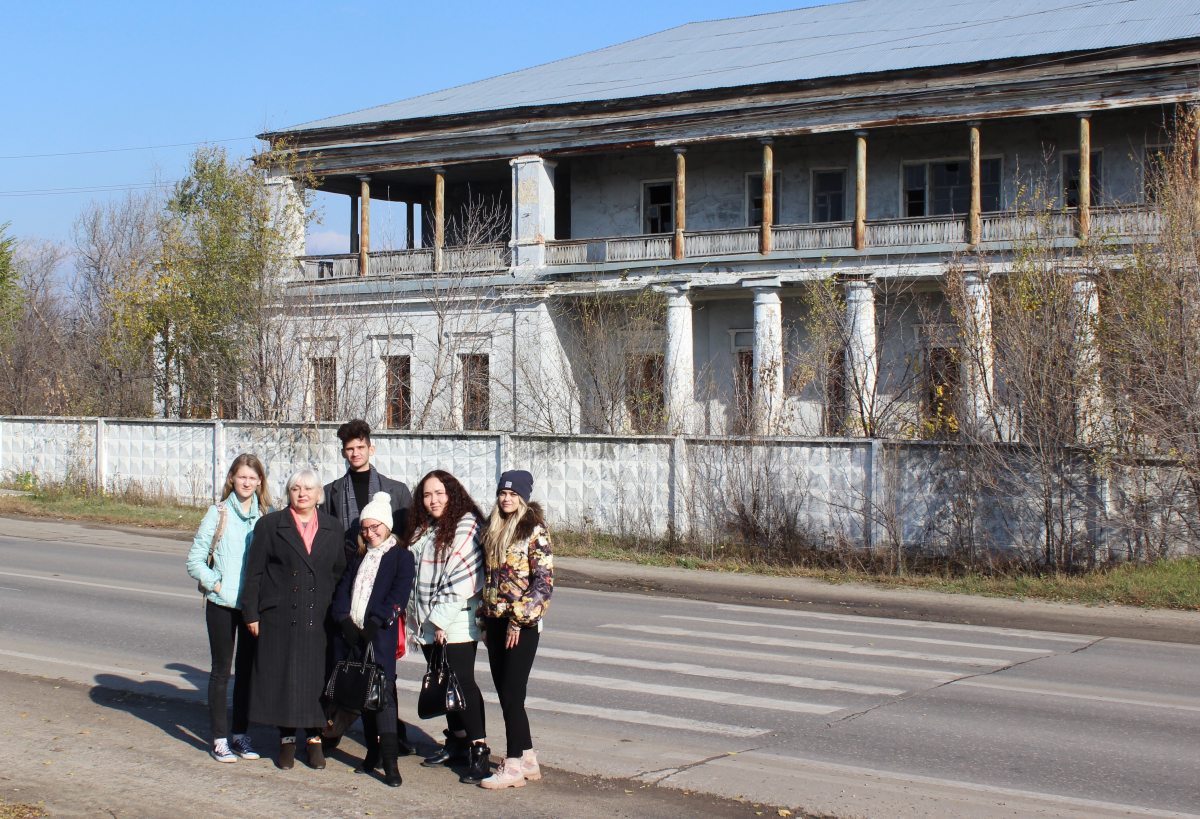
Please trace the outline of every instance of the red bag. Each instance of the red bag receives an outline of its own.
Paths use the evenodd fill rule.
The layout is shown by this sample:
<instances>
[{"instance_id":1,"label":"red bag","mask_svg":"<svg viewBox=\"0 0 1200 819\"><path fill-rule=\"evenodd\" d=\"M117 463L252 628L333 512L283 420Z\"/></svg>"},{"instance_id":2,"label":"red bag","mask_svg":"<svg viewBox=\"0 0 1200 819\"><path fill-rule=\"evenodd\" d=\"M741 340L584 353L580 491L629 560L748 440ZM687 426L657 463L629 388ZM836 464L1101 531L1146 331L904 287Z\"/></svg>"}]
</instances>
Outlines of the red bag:
<instances>
[{"instance_id":1,"label":"red bag","mask_svg":"<svg viewBox=\"0 0 1200 819\"><path fill-rule=\"evenodd\" d=\"M406 626L405 617L401 616L398 620L399 627L398 630L398 643L396 655L396 659L400 659L406 655Z\"/></svg>"}]
</instances>

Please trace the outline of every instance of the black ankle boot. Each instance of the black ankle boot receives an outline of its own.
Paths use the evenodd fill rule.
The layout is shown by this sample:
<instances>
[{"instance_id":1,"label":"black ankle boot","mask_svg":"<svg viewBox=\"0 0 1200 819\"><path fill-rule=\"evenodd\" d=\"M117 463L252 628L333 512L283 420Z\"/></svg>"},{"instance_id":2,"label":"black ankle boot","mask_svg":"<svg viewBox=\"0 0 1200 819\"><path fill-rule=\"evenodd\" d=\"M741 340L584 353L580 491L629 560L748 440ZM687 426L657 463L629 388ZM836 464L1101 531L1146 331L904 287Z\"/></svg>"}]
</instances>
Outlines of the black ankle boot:
<instances>
[{"instance_id":1,"label":"black ankle boot","mask_svg":"<svg viewBox=\"0 0 1200 819\"><path fill-rule=\"evenodd\" d=\"M355 769L355 773L368 774L372 773L379 766L380 750L380 745L379 738L368 733L364 738L365 753L361 766Z\"/></svg>"},{"instance_id":2,"label":"black ankle boot","mask_svg":"<svg viewBox=\"0 0 1200 819\"><path fill-rule=\"evenodd\" d=\"M464 737L457 737L448 731L444 731L445 737L444 746L432 756L425 758L421 764L425 767L450 766L469 763L468 748L468 740Z\"/></svg>"},{"instance_id":3,"label":"black ankle boot","mask_svg":"<svg viewBox=\"0 0 1200 819\"><path fill-rule=\"evenodd\" d=\"M459 778L461 782L469 784L478 784L491 775L490 762L490 748L484 743L472 743L469 750L469 769L466 775Z\"/></svg>"},{"instance_id":4,"label":"black ankle boot","mask_svg":"<svg viewBox=\"0 0 1200 819\"><path fill-rule=\"evenodd\" d=\"M379 746L381 754L385 781L389 787L401 787L402 779L398 769L398 735L394 733L385 733L380 736Z\"/></svg>"}]
</instances>

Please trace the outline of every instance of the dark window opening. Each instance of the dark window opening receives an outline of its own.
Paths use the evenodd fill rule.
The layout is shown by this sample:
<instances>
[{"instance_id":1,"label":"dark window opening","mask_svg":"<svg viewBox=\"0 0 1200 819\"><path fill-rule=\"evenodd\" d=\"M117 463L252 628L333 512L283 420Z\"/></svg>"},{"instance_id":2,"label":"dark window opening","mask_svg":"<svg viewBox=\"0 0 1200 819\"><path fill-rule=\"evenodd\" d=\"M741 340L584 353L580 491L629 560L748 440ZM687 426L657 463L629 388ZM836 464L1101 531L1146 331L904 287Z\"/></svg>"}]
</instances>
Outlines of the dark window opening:
<instances>
[{"instance_id":1,"label":"dark window opening","mask_svg":"<svg viewBox=\"0 0 1200 819\"><path fill-rule=\"evenodd\" d=\"M411 367L410 356L389 356L384 359L386 371L385 426L390 429L408 429L411 425Z\"/></svg>"},{"instance_id":2,"label":"dark window opening","mask_svg":"<svg viewBox=\"0 0 1200 819\"><path fill-rule=\"evenodd\" d=\"M561 162L555 169L554 176L555 208L555 240L567 240L571 238L571 185L570 168Z\"/></svg>"},{"instance_id":3,"label":"dark window opening","mask_svg":"<svg viewBox=\"0 0 1200 819\"><path fill-rule=\"evenodd\" d=\"M315 420L320 422L337 420L337 373L336 358L313 358L312 363L313 389L312 388L314 416Z\"/></svg>"},{"instance_id":4,"label":"dark window opening","mask_svg":"<svg viewBox=\"0 0 1200 819\"><path fill-rule=\"evenodd\" d=\"M749 350L743 350L736 352L735 392L735 424L734 433L749 432L752 420L754 375L753 352Z\"/></svg>"},{"instance_id":5,"label":"dark window opening","mask_svg":"<svg viewBox=\"0 0 1200 819\"><path fill-rule=\"evenodd\" d=\"M673 217L674 183L655 183L644 185L644 220L643 231L648 234L669 233L674 232Z\"/></svg>"},{"instance_id":6,"label":"dark window opening","mask_svg":"<svg viewBox=\"0 0 1200 819\"><path fill-rule=\"evenodd\" d=\"M927 185L926 180L926 165L908 165L904 167L904 177L905 217L923 217L927 215L926 202Z\"/></svg>"},{"instance_id":7,"label":"dark window opening","mask_svg":"<svg viewBox=\"0 0 1200 819\"><path fill-rule=\"evenodd\" d=\"M469 354L460 356L463 370L463 424L465 430L481 431L490 429L490 376L489 357L485 354Z\"/></svg>"},{"instance_id":8,"label":"dark window opening","mask_svg":"<svg viewBox=\"0 0 1200 819\"><path fill-rule=\"evenodd\" d=\"M825 394L825 434L832 436L845 435L846 427L845 421L848 408L846 382L846 348L838 346L832 350L826 363Z\"/></svg>"},{"instance_id":9,"label":"dark window opening","mask_svg":"<svg viewBox=\"0 0 1200 819\"><path fill-rule=\"evenodd\" d=\"M838 222L844 220L845 204L845 171L823 171L814 173L814 222Z\"/></svg>"},{"instance_id":10,"label":"dark window opening","mask_svg":"<svg viewBox=\"0 0 1200 819\"><path fill-rule=\"evenodd\" d=\"M968 212L970 201L970 169L968 161L959 162L933 163L931 167L933 180L932 191L933 215L944 215L963 214Z\"/></svg>"},{"instance_id":11,"label":"dark window opening","mask_svg":"<svg viewBox=\"0 0 1200 819\"><path fill-rule=\"evenodd\" d=\"M955 350L943 347L934 347L927 351L925 411L925 425L926 437L945 437L958 433L957 404L960 389L959 362Z\"/></svg>"},{"instance_id":12,"label":"dark window opening","mask_svg":"<svg viewBox=\"0 0 1200 819\"><path fill-rule=\"evenodd\" d=\"M1161 190L1167 179L1171 157L1171 145L1146 145L1145 150L1143 169L1144 198L1147 203L1153 203L1159 201Z\"/></svg>"},{"instance_id":13,"label":"dark window opening","mask_svg":"<svg viewBox=\"0 0 1200 819\"><path fill-rule=\"evenodd\" d=\"M748 200L747 204L748 226L757 227L762 225L763 219L763 194L762 173L748 175L747 181L748 188L747 192ZM774 173L773 178L773 209L771 221L772 225L779 223L779 195L782 177L782 173Z\"/></svg>"},{"instance_id":14,"label":"dark window opening","mask_svg":"<svg viewBox=\"0 0 1200 819\"><path fill-rule=\"evenodd\" d=\"M664 398L665 356L656 354L631 356L627 368L625 389L626 405L634 431L643 434L652 433L660 430L664 416Z\"/></svg>"},{"instance_id":15,"label":"dark window opening","mask_svg":"<svg viewBox=\"0 0 1200 819\"><path fill-rule=\"evenodd\" d=\"M966 214L970 206L970 162L964 160L947 162L904 165L904 216L911 217ZM1001 158L980 159L980 206L982 212L999 211L1001 204Z\"/></svg>"},{"instance_id":16,"label":"dark window opening","mask_svg":"<svg viewBox=\"0 0 1200 819\"><path fill-rule=\"evenodd\" d=\"M1064 197L1067 207L1079 207L1079 190L1080 160L1078 152L1063 154ZM1090 156L1090 194L1089 201L1091 206L1098 206L1101 200L1102 179L1101 175L1102 157L1101 152L1092 152Z\"/></svg>"}]
</instances>

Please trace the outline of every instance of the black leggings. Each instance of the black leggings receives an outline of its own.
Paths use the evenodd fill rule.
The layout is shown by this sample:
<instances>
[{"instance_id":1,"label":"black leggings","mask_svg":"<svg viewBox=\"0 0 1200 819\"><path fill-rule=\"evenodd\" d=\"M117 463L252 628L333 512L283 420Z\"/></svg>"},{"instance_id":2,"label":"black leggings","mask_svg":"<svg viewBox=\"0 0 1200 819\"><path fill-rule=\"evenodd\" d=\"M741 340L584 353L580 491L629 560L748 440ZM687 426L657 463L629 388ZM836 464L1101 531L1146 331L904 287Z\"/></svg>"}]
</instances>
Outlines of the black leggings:
<instances>
[{"instance_id":1,"label":"black leggings","mask_svg":"<svg viewBox=\"0 0 1200 819\"><path fill-rule=\"evenodd\" d=\"M444 644L448 662L458 680L467 706L464 711L447 713L448 727L452 733L465 730L468 741L484 740L486 735L484 704L481 692L475 680L474 669L478 643L473 641L462 643ZM421 645L427 662L431 656L434 646L430 645Z\"/></svg>"},{"instance_id":2,"label":"black leggings","mask_svg":"<svg viewBox=\"0 0 1200 819\"><path fill-rule=\"evenodd\" d=\"M209 601L205 610L211 657L211 667L208 691L211 730L214 739L228 738L228 684L232 665L234 669L233 734L244 734L248 731L249 718L250 685L256 645L256 640L245 624L239 610L222 606Z\"/></svg>"},{"instance_id":3,"label":"black leggings","mask_svg":"<svg viewBox=\"0 0 1200 819\"><path fill-rule=\"evenodd\" d=\"M527 684L538 646L540 634L536 627L522 627L517 645L511 649L506 648L506 636L509 619L489 618L484 619L485 637L492 677L503 713L506 731L507 747L506 757L514 759L520 758L524 752L533 748L528 718L525 709Z\"/></svg>"},{"instance_id":4,"label":"black leggings","mask_svg":"<svg viewBox=\"0 0 1200 819\"><path fill-rule=\"evenodd\" d=\"M362 710L361 717L364 733L368 737L377 737L382 733L397 732L401 739L405 739L406 731L403 723L398 717L395 692L396 678L392 677L387 680L385 691L388 700L383 707L375 711Z\"/></svg>"}]
</instances>

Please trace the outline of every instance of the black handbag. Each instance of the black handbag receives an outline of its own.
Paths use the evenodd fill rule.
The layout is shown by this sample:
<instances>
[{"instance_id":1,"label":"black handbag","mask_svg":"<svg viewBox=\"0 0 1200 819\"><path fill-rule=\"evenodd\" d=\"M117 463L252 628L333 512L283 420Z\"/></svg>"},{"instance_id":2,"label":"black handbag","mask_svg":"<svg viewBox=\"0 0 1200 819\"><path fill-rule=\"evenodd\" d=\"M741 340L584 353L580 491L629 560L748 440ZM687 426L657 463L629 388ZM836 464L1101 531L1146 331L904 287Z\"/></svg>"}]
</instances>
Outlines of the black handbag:
<instances>
[{"instance_id":1,"label":"black handbag","mask_svg":"<svg viewBox=\"0 0 1200 819\"><path fill-rule=\"evenodd\" d=\"M423 678L417 708L419 718L426 719L438 717L453 712L466 710L466 703L458 679L449 665L443 645L435 643L429 659L427 671Z\"/></svg>"},{"instance_id":2,"label":"black handbag","mask_svg":"<svg viewBox=\"0 0 1200 819\"><path fill-rule=\"evenodd\" d=\"M326 687L325 694L340 708L353 714L359 714L364 711L378 711L387 704L386 672L383 666L375 662L372 644L368 643L362 659L358 661L348 659L339 661L336 665Z\"/></svg>"}]
</instances>

